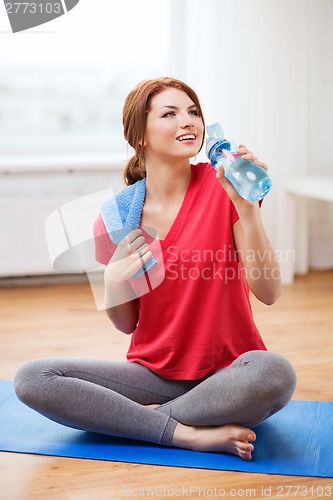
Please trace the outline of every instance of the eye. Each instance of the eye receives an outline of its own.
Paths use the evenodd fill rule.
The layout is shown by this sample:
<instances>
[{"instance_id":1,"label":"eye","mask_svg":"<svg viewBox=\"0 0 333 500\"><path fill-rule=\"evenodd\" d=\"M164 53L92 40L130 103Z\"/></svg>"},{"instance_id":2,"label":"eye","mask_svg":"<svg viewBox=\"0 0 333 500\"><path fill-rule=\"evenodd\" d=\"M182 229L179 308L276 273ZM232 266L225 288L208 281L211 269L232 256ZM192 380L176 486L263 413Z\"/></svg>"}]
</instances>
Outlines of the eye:
<instances>
[{"instance_id":1,"label":"eye","mask_svg":"<svg viewBox=\"0 0 333 500\"><path fill-rule=\"evenodd\" d=\"M195 116L199 116L199 113L197 109L192 109L194 110L189 111L189 114Z\"/></svg>"},{"instance_id":2,"label":"eye","mask_svg":"<svg viewBox=\"0 0 333 500\"><path fill-rule=\"evenodd\" d=\"M175 112L174 111L170 111L166 113L161 117L166 118L171 116L175 116Z\"/></svg>"}]
</instances>

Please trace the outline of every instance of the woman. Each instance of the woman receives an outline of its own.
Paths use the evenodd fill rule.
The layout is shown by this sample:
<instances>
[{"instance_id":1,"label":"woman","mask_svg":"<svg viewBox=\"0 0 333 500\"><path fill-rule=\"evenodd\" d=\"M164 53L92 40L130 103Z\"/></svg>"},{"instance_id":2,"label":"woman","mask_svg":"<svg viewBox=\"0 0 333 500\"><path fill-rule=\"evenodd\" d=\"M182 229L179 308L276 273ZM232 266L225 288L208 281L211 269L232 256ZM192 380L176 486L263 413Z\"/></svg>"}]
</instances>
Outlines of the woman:
<instances>
[{"instance_id":1,"label":"woman","mask_svg":"<svg viewBox=\"0 0 333 500\"><path fill-rule=\"evenodd\" d=\"M280 294L280 280L277 262L261 221L259 204L241 198L224 176L223 167L216 173L209 163L190 164L190 160L201 149L204 139L204 121L199 101L194 91L182 82L168 77L141 82L127 97L123 113L124 135L136 153L126 167L124 175L127 187L119 193L118 202L132 203L138 186L144 190L143 204L140 208L140 228L130 230L116 245L106 227L113 222L106 212L99 215L95 224L96 258L105 265L105 290L106 312L117 329L132 336L126 362L89 360L45 359L30 362L19 370L16 377L16 393L23 402L49 418L74 428L195 450L233 453L245 460L251 459L256 437L252 428L285 406L292 396L295 386L295 373L289 362L279 355L268 352L253 320L249 298L249 288L262 303L273 304ZM244 145L238 149L244 159L249 159L266 168ZM137 273L153 255L158 262L138 278ZM155 230L157 237L153 237L151 229Z\"/></svg>"}]
</instances>

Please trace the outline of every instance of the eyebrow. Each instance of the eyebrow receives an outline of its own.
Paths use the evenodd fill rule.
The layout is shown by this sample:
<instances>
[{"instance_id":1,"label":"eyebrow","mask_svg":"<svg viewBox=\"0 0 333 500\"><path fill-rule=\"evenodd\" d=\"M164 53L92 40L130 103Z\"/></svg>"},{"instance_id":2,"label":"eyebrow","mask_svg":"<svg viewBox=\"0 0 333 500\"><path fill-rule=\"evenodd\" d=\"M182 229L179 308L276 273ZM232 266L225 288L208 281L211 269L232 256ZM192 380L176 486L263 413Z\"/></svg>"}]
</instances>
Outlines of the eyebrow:
<instances>
[{"instance_id":1,"label":"eyebrow","mask_svg":"<svg viewBox=\"0 0 333 500\"><path fill-rule=\"evenodd\" d=\"M168 106L164 106L160 109L168 108L166 109L178 110L179 108L175 106L169 105ZM187 109L189 110L195 108L197 108L197 105L194 104L190 106Z\"/></svg>"}]
</instances>

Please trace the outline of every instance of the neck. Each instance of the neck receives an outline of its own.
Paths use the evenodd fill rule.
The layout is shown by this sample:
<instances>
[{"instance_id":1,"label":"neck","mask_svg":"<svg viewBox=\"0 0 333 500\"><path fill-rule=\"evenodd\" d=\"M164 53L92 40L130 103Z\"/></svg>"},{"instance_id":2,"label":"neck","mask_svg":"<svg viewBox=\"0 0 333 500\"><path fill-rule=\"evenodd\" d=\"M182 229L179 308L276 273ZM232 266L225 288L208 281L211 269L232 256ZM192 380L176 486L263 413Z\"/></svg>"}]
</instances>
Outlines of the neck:
<instances>
[{"instance_id":1,"label":"neck","mask_svg":"<svg viewBox=\"0 0 333 500\"><path fill-rule=\"evenodd\" d=\"M191 178L191 167L189 159L183 160L183 159L178 162L168 163L156 162L155 164L151 162L146 162L146 197L157 199L161 201L166 200L183 195L187 188Z\"/></svg>"}]
</instances>

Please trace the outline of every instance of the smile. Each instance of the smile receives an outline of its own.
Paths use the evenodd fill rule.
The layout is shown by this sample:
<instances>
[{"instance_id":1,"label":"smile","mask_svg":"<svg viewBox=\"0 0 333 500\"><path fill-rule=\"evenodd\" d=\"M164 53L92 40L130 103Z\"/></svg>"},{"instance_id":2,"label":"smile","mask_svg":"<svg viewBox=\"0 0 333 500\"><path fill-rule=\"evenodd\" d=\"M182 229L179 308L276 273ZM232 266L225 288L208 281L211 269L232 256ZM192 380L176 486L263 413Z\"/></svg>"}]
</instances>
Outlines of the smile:
<instances>
[{"instance_id":1,"label":"smile","mask_svg":"<svg viewBox=\"0 0 333 500\"><path fill-rule=\"evenodd\" d=\"M176 138L179 141L196 140L196 135L192 134L187 134Z\"/></svg>"}]
</instances>

